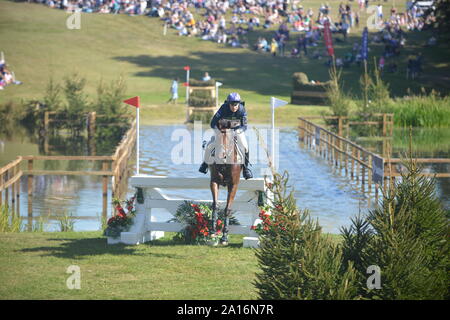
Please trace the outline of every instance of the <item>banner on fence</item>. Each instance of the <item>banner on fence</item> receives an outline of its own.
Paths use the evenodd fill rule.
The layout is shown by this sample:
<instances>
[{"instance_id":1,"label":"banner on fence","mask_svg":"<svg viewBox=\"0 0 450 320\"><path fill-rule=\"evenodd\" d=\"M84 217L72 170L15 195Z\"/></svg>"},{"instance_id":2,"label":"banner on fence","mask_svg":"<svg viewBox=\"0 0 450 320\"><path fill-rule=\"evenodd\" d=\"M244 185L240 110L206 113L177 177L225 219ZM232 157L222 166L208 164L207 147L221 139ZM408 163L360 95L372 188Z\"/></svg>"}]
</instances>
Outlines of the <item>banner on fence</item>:
<instances>
[{"instance_id":1,"label":"banner on fence","mask_svg":"<svg viewBox=\"0 0 450 320\"><path fill-rule=\"evenodd\" d=\"M373 182L378 184L382 184L383 183L384 171L384 159L381 157L380 157L373 155L372 158L372 170Z\"/></svg>"}]
</instances>

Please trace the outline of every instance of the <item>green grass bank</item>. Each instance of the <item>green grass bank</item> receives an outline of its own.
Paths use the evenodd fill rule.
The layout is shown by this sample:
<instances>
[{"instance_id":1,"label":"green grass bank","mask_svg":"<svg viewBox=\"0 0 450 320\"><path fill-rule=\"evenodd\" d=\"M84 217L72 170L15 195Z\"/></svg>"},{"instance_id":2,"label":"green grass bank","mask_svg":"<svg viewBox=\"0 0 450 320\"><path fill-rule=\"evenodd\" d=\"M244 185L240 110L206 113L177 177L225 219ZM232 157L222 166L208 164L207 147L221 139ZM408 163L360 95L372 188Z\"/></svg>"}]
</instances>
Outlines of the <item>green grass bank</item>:
<instances>
[{"instance_id":1,"label":"green grass bank","mask_svg":"<svg viewBox=\"0 0 450 320\"><path fill-rule=\"evenodd\" d=\"M242 236L232 234L229 247L213 247L178 244L172 241L173 233L167 233L164 238L148 243L136 246L119 245L107 245L106 238L101 236L101 231L95 232L70 232L0 233L0 240L3 244L0 248L0 299L180 299L257 299L257 293L252 283L258 270L254 249L242 248ZM66 282L71 275L65 272L70 265L79 265L81 274L81 289L68 289ZM330 235L334 241L340 241L340 235Z\"/></svg>"},{"instance_id":2,"label":"green grass bank","mask_svg":"<svg viewBox=\"0 0 450 320\"><path fill-rule=\"evenodd\" d=\"M224 84L221 88L219 97L222 102L229 91L239 91L247 103L250 122L269 123L270 119L269 103L271 95L289 101L292 88L291 76L295 72L304 72L313 80L328 81L328 70L321 61L308 58L296 59L285 57L273 57L242 48L230 48L197 38L179 37L174 29L170 29L167 35L163 37L161 20L142 16L81 14L81 30L70 30L66 28L67 13L38 4L20 3L0 0L0 42L8 64L23 84L18 86L9 86L0 94L0 103L25 99L41 99L50 76L57 82L75 72L87 79L86 93L94 97L99 80L110 81L122 75L127 82L127 96L140 95L143 105L143 123L179 123L185 120L184 99L184 88L180 87L180 106L169 106L164 103L168 100L171 80L176 76L183 82L185 77L183 66L191 65L191 77L199 79L206 70L216 79ZM430 32L408 33L407 44L397 62L400 70L405 69L409 55L422 51L424 56L426 76L417 81L405 81L404 74L386 74L385 78L394 96L403 96L409 88L413 92L419 92L421 87L437 89L444 93L448 93L448 81L443 81L450 70L450 65L447 58L450 51L448 43L441 43L436 47L427 49L423 46ZM276 122L281 125L295 125L297 116L316 115L329 108L323 107L289 105L276 110ZM344 88L358 96L361 68L352 67L343 70ZM336 56L342 56L351 49L355 41L359 42L363 23L359 27L353 29L347 42L335 42ZM271 39L275 28L267 30L259 29L247 36L252 45L259 35ZM383 49L383 44L371 45L369 68L373 64L372 57L379 57ZM316 1L304 1L303 6L317 12L320 3ZM340 1L331 0L332 14L335 19ZM288 45L287 51L294 45L297 34L292 32L292 39ZM384 2L384 10L387 14L391 7ZM365 21L367 14L361 11L361 21ZM404 3L398 5L400 11L404 8Z\"/></svg>"}]
</instances>

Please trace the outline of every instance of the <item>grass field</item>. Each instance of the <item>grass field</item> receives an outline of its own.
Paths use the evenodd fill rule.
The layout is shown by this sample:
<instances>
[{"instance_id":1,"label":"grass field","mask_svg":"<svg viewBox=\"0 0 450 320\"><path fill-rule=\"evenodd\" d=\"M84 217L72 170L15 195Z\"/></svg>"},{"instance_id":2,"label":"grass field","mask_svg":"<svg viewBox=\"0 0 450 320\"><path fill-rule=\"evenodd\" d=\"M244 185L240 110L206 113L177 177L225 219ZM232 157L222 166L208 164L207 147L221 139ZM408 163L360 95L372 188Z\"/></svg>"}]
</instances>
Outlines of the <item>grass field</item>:
<instances>
[{"instance_id":1,"label":"grass field","mask_svg":"<svg viewBox=\"0 0 450 320\"><path fill-rule=\"evenodd\" d=\"M238 90L246 101L250 121L262 123L270 121L269 102L272 95L290 102L292 72L307 72L310 79L324 81L328 80L328 71L321 61L306 58L298 59L283 57L274 58L267 54L256 53L248 49L226 48L218 44L196 38L179 37L173 29L169 30L167 36L162 36L162 24L158 19L141 16L86 14L81 14L81 30L70 30L66 28L67 13L37 4L22 3L0 0L0 50L4 52L7 62L23 84L19 86L9 86L0 93L0 103L23 99L42 98L49 78L52 77L58 82L76 72L87 79L86 92L94 99L98 82L102 79L108 81L115 79L121 75L126 79L128 96L140 95L143 103L143 123L179 123L185 119L184 102L184 88L180 86L180 106L166 106L171 79L178 76L183 83L185 76L184 65L191 65L191 77L200 78L206 70L217 80L224 83L220 91L220 100L224 100L228 92ZM394 95L403 95L409 87L416 92L421 86L430 87L446 91L449 84L442 80L450 69L448 59L449 47L447 43L433 49L422 47L429 33L413 33L408 36L408 43L398 62L401 69L405 67L408 55L422 49L425 57L425 66L428 75L420 82L406 82L402 73L386 76ZM317 115L329 108L323 107L304 107L289 105L276 111L278 124L296 124L296 118L301 115ZM358 95L360 68L352 67L343 71L344 83L347 89ZM354 41L360 41L361 26L351 32L348 43L334 43L337 56L349 51ZM247 36L251 45L260 34L270 38L274 31L261 29ZM312 8L317 12L320 1L304 1L303 6ZM383 46L373 46L370 53L372 57L380 54ZM331 0L332 12L336 14L339 1ZM289 51L297 36L293 33ZM384 9L386 14L390 8L385 2ZM361 22L368 17L362 12ZM405 5L401 2L400 9Z\"/></svg>"},{"instance_id":2,"label":"grass field","mask_svg":"<svg viewBox=\"0 0 450 320\"><path fill-rule=\"evenodd\" d=\"M100 232L56 232L52 233L0 233L0 270L0 299L178 299L257 299L257 293L252 283L258 270L254 249L242 248L242 236L231 235L229 247L214 247L176 244L171 239L172 233L167 233L165 238L138 246L114 245L106 245L106 238L102 237ZM65 284L70 275L66 271L70 265L79 265L81 274L81 289L69 290ZM333 240L339 241L340 236L331 235Z\"/></svg>"}]
</instances>

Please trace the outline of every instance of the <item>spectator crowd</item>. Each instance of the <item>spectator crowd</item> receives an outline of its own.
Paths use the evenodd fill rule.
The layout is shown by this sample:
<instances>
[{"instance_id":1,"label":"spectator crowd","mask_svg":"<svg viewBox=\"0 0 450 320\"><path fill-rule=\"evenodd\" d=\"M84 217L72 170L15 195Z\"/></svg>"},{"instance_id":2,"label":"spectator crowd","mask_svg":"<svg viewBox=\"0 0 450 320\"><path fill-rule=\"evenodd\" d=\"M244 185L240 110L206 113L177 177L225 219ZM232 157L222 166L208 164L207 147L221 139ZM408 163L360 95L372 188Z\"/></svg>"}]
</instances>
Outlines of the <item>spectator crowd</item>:
<instances>
[{"instance_id":1,"label":"spectator crowd","mask_svg":"<svg viewBox=\"0 0 450 320\"><path fill-rule=\"evenodd\" d=\"M4 90L5 87L11 84L21 84L22 82L15 79L15 75L14 72L9 69L6 63L3 53L1 54L0 63L0 90Z\"/></svg>"},{"instance_id":2,"label":"spectator crowd","mask_svg":"<svg viewBox=\"0 0 450 320\"><path fill-rule=\"evenodd\" d=\"M179 36L195 37L233 47L249 47L260 52L267 52L274 56L300 57L304 56L320 60L328 55L319 43L323 40L323 29L326 21L330 22L330 28L336 42L347 42L349 34L353 28L359 28L361 13L367 10L369 5L376 5L374 27L380 31L370 36L370 43L384 44L384 51L379 61L380 71L396 72L397 68L394 57L400 55L407 38L404 29L412 31L421 31L433 22L433 15L425 15L424 10L415 5L410 5L405 12L399 12L395 7L391 7L389 16L383 14L383 6L380 1L357 0L339 4L337 8L333 8L327 3L320 5L317 13L311 8L303 8L301 0L134 0L33 0L52 7L72 12L93 12L115 14L144 15L161 19L167 28L174 28ZM336 57L336 65L344 67L361 63L360 43L355 42L351 50L341 57ZM268 39L260 36L254 44L249 43L247 35L256 29L268 29L275 26L276 32ZM422 56L409 58L407 76L413 78L421 72ZM291 46L287 52L288 41L292 39L292 33L298 33ZM436 45L436 39L431 38L426 45ZM336 9L337 22L332 20L331 14ZM329 58L326 64L330 64Z\"/></svg>"}]
</instances>

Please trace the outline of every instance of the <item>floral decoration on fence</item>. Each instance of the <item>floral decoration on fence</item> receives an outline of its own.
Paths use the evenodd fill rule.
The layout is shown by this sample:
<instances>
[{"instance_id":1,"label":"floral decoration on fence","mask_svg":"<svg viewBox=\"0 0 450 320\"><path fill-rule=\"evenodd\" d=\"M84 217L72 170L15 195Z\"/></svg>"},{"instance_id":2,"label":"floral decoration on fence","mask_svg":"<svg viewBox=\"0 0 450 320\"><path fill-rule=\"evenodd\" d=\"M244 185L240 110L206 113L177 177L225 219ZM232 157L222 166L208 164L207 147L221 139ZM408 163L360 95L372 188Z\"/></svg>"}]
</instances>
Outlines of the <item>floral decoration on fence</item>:
<instances>
[{"instance_id":1,"label":"floral decoration on fence","mask_svg":"<svg viewBox=\"0 0 450 320\"><path fill-rule=\"evenodd\" d=\"M198 204L187 201L183 201L185 202L179 206L175 214L175 218L168 222L179 222L186 226L174 236L174 240L182 241L188 244L209 244L212 242L218 242L222 234L224 223L224 214L223 210L218 210L217 214L216 231L213 235L211 232L212 222L212 204ZM236 218L231 216L228 224L239 224Z\"/></svg>"},{"instance_id":2,"label":"floral decoration on fence","mask_svg":"<svg viewBox=\"0 0 450 320\"><path fill-rule=\"evenodd\" d=\"M251 230L253 230L261 236L265 233L271 232L281 232L286 231L285 222L284 216L276 213L283 213L283 207L280 205L276 205L273 207L267 205L263 207L260 207L259 218L255 220L254 226L251 226ZM272 212L276 214L272 214Z\"/></svg>"},{"instance_id":3,"label":"floral decoration on fence","mask_svg":"<svg viewBox=\"0 0 450 320\"><path fill-rule=\"evenodd\" d=\"M108 237L117 238L120 236L121 232L127 232L130 228L133 222L133 218L135 217L135 212L134 203L136 196L135 194L133 197L127 200L121 200L115 197L112 202L116 210L117 214L110 218L107 222L107 226L104 231L103 235ZM127 211L126 213L121 204L125 204Z\"/></svg>"}]
</instances>

